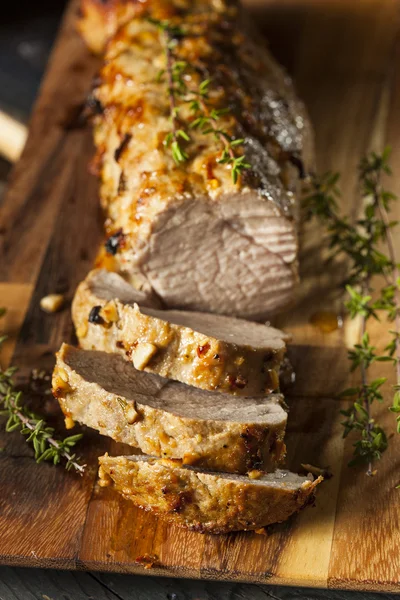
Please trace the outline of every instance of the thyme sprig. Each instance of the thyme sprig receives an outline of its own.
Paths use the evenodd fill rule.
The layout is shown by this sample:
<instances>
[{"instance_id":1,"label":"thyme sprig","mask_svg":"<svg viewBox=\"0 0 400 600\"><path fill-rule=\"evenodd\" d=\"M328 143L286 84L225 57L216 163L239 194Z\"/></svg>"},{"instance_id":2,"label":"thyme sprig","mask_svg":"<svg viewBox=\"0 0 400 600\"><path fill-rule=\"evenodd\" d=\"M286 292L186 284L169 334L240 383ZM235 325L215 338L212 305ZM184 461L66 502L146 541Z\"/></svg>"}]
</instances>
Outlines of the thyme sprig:
<instances>
[{"instance_id":1,"label":"thyme sprig","mask_svg":"<svg viewBox=\"0 0 400 600\"><path fill-rule=\"evenodd\" d=\"M186 161L189 157L180 140L190 141L190 137L184 128L179 127L179 108L177 105L177 98L183 91L187 91L182 78L182 74L188 63L176 59L174 52L179 40L183 35L183 30L176 26L172 25L169 21L165 21L149 18L148 21L157 27L164 37L166 68L160 71L157 78L160 83L166 74L167 79L170 108L171 131L166 137L164 142L165 146L170 147L174 161L179 164Z\"/></svg>"},{"instance_id":2,"label":"thyme sprig","mask_svg":"<svg viewBox=\"0 0 400 600\"><path fill-rule=\"evenodd\" d=\"M343 412L344 438L352 431L359 433L354 445L354 454L349 466L367 464L367 475L374 475L373 463L381 458L388 445L387 434L373 416L371 406L376 401L382 403L384 399L381 389L387 378L381 377L370 380L369 369L373 363L387 361L392 362L396 370L396 382L393 388L394 394L390 410L397 414L397 429L400 434L400 279L392 232L397 223L389 219L390 206L397 196L382 187L382 176L392 174L388 162L390 150L386 148L382 154L372 153L361 160L359 167L359 179L364 208L362 216L352 223L348 217L340 214L337 200L340 195L338 187L339 174L328 173L321 177L313 177L312 192L305 200L307 218L316 217L327 227L331 258L339 255L347 257L348 271L345 287L348 295L345 304L351 319L359 318L361 322L361 340L348 351L351 371L360 371L360 385L342 391L339 395L353 400L352 406ZM382 313L394 324L394 329L390 331L392 338L380 356L371 341L367 328L371 319L379 320ZM386 253L382 251L382 245L387 249Z\"/></svg>"},{"instance_id":3,"label":"thyme sprig","mask_svg":"<svg viewBox=\"0 0 400 600\"><path fill-rule=\"evenodd\" d=\"M46 424L45 420L27 408L23 401L22 392L16 389L12 378L18 369L12 366L4 370L0 368L0 404L1 408L0 415L8 417L5 428L6 432L12 432L18 430L25 436L27 442L32 444L36 462L51 461L56 465L63 459L67 470L73 469L82 475L85 470L86 465L81 465L76 454L71 453L71 448L82 438L82 434L78 434L61 439L54 438L54 429ZM2 344L7 338L3 335L0 339L0 350ZM0 309L0 317L5 313L5 309Z\"/></svg>"},{"instance_id":4,"label":"thyme sprig","mask_svg":"<svg viewBox=\"0 0 400 600\"><path fill-rule=\"evenodd\" d=\"M211 79L202 80L197 89L191 89L184 78L190 70L189 62L177 59L174 51L180 39L185 35L183 30L166 21L149 18L149 22L158 27L164 37L166 67L158 73L157 82L167 80L170 110L171 130L166 137L164 142L166 146L171 148L173 158L177 165L189 159L189 157L182 143L191 141L190 129L199 129L204 135L213 134L222 146L221 155L217 162L221 164L231 165L233 182L236 184L241 173L245 169L251 168L244 155L236 155L235 148L243 144L245 139L235 139L219 125L221 117L230 112L229 108L215 108L210 105L209 91ZM183 125L180 116L180 109L185 105L189 105L190 110L193 114L194 120L189 124Z\"/></svg>"},{"instance_id":5,"label":"thyme sprig","mask_svg":"<svg viewBox=\"0 0 400 600\"><path fill-rule=\"evenodd\" d=\"M205 134L212 134L222 143L223 147L222 155L217 162L221 164L229 164L232 168L232 180L236 184L240 174L244 170L252 167L246 160L245 155L236 156L235 152L235 148L243 144L245 139L237 138L233 138L224 130L219 127L218 123L221 116L229 113L229 108L216 109L209 106L209 88L211 80L207 79L200 84L198 92L192 92L194 98L190 98L190 108L196 117L189 127L199 129Z\"/></svg>"}]
</instances>

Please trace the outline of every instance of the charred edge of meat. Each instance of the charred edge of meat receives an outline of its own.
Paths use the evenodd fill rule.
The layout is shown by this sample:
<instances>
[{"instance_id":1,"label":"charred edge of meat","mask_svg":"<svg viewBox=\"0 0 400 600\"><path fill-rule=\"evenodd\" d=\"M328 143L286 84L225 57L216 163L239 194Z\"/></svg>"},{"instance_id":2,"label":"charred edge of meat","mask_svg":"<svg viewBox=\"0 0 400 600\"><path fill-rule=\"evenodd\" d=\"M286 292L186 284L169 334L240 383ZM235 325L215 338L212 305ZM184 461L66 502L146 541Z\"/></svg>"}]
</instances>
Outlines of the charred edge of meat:
<instances>
[{"instance_id":1,"label":"charred edge of meat","mask_svg":"<svg viewBox=\"0 0 400 600\"><path fill-rule=\"evenodd\" d=\"M103 157L104 152L99 150L97 150L93 157L90 161L88 167L88 172L92 175L97 177L100 176L102 167Z\"/></svg>"},{"instance_id":2,"label":"charred edge of meat","mask_svg":"<svg viewBox=\"0 0 400 600\"><path fill-rule=\"evenodd\" d=\"M270 453L275 456L276 461L279 463L283 460L286 452L286 446L282 437L277 433L272 434L272 440L270 444Z\"/></svg>"},{"instance_id":3,"label":"charred edge of meat","mask_svg":"<svg viewBox=\"0 0 400 600\"><path fill-rule=\"evenodd\" d=\"M91 310L89 314L89 318L88 319L90 323L99 324L104 324L104 319L101 317L100 312L102 307L99 304L98 306L94 306Z\"/></svg>"},{"instance_id":4,"label":"charred edge of meat","mask_svg":"<svg viewBox=\"0 0 400 600\"><path fill-rule=\"evenodd\" d=\"M232 389L244 389L248 383L248 380L241 375L239 373L237 376L231 375L228 376L228 381L231 388Z\"/></svg>"},{"instance_id":5,"label":"charred edge of meat","mask_svg":"<svg viewBox=\"0 0 400 600\"><path fill-rule=\"evenodd\" d=\"M273 350L269 350L264 354L263 361L264 363L268 363L274 358L274 354Z\"/></svg>"},{"instance_id":6,"label":"charred edge of meat","mask_svg":"<svg viewBox=\"0 0 400 600\"><path fill-rule=\"evenodd\" d=\"M126 177L123 170L121 172L118 185L118 194L120 194L126 191L127 188Z\"/></svg>"},{"instance_id":7,"label":"charred edge of meat","mask_svg":"<svg viewBox=\"0 0 400 600\"><path fill-rule=\"evenodd\" d=\"M100 75L98 74L94 76L91 83L91 89L92 91L101 85L102 81L102 79Z\"/></svg>"},{"instance_id":8,"label":"charred edge of meat","mask_svg":"<svg viewBox=\"0 0 400 600\"><path fill-rule=\"evenodd\" d=\"M80 129L86 125L87 119L85 112L86 102L82 102L68 107L62 116L59 122L60 127L67 131L75 130L76 129Z\"/></svg>"},{"instance_id":9,"label":"charred edge of meat","mask_svg":"<svg viewBox=\"0 0 400 600\"><path fill-rule=\"evenodd\" d=\"M193 501L192 498L192 493L189 491L182 491L177 494L177 495L173 500L171 503L170 508L171 512L174 512L178 513L182 511L186 505L191 503Z\"/></svg>"},{"instance_id":10,"label":"charred edge of meat","mask_svg":"<svg viewBox=\"0 0 400 600\"><path fill-rule=\"evenodd\" d=\"M247 427L245 432L241 433L241 438L243 439L246 453L246 466L248 470L263 470L263 459L260 447L262 443L269 434L269 429L260 430L259 428L255 428Z\"/></svg>"},{"instance_id":11,"label":"charred edge of meat","mask_svg":"<svg viewBox=\"0 0 400 600\"><path fill-rule=\"evenodd\" d=\"M104 108L100 101L95 97L93 93L90 93L87 98L84 107L83 115L87 120L92 117L103 114Z\"/></svg>"},{"instance_id":12,"label":"charred edge of meat","mask_svg":"<svg viewBox=\"0 0 400 600\"><path fill-rule=\"evenodd\" d=\"M118 148L115 150L114 157L116 162L118 162L122 155L124 151L127 147L129 143L132 138L132 134L128 133L125 133Z\"/></svg>"},{"instance_id":13,"label":"charred edge of meat","mask_svg":"<svg viewBox=\"0 0 400 600\"><path fill-rule=\"evenodd\" d=\"M191 491L181 491L177 493L175 490L169 488L167 484L161 488L161 493L165 496L169 496L168 499L170 512L181 512L185 505L190 504L193 500Z\"/></svg>"},{"instance_id":14,"label":"charred edge of meat","mask_svg":"<svg viewBox=\"0 0 400 600\"><path fill-rule=\"evenodd\" d=\"M104 245L106 252L111 255L115 256L118 251L124 242L125 236L123 233L122 229L120 229L110 236L108 238Z\"/></svg>"},{"instance_id":15,"label":"charred edge of meat","mask_svg":"<svg viewBox=\"0 0 400 600\"><path fill-rule=\"evenodd\" d=\"M293 166L295 166L298 170L299 174L299 178L302 180L306 178L307 176L303 161L299 158L299 156L292 154L289 158L289 160Z\"/></svg>"},{"instance_id":16,"label":"charred edge of meat","mask_svg":"<svg viewBox=\"0 0 400 600\"><path fill-rule=\"evenodd\" d=\"M304 490L300 489L296 491L294 496L296 501L297 502L301 503L302 508L304 508L308 506L315 506L315 491L314 491L305 498L304 497Z\"/></svg>"}]
</instances>

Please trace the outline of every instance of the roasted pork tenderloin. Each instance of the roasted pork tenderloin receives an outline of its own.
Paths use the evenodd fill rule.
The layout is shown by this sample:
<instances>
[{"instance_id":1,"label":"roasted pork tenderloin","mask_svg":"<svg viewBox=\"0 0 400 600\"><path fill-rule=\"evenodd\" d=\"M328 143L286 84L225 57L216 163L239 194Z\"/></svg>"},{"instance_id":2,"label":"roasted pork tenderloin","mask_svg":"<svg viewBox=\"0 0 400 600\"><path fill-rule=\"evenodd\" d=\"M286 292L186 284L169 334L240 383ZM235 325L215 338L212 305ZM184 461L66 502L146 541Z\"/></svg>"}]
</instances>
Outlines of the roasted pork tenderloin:
<instances>
[{"instance_id":1,"label":"roasted pork tenderloin","mask_svg":"<svg viewBox=\"0 0 400 600\"><path fill-rule=\"evenodd\" d=\"M152 372L203 389L249 396L269 394L279 390L279 370L285 358L287 335L275 328L230 317L194 312L152 309L145 305L152 302L147 297L142 305L143 293L130 286L119 275L103 270L95 270L90 273L77 289L72 308L72 315L80 345L83 349L93 349L119 353L134 364L137 369Z\"/></svg>"},{"instance_id":2,"label":"roasted pork tenderloin","mask_svg":"<svg viewBox=\"0 0 400 600\"><path fill-rule=\"evenodd\" d=\"M98 29L105 39L119 29L108 43L104 61L91 101L97 113L94 119L97 159L101 180L101 201L107 217L106 228L109 239L106 246L113 259L115 269L138 288L154 292L168 308L232 315L256 320L263 319L287 306L293 299L298 278L297 249L298 197L301 177L312 163L312 143L309 122L302 103L297 99L290 80L270 55L263 40L246 25L247 19L236 2L219 0L152 0L133 2L91 0L84 2L81 30L91 46L98 49L103 43L90 41L91 33ZM171 148L171 99L169 90L165 26L180 33L173 38L173 63L179 64L187 87L184 98L176 92L179 111L179 127L189 139L180 139L186 159L175 162ZM225 138L192 126L198 116L190 103L204 82L208 82L206 101L210 127L224 132ZM237 142L230 150L236 159L243 156L251 168L242 169L235 182L232 176L233 162L223 161L224 147Z\"/></svg>"},{"instance_id":3,"label":"roasted pork tenderloin","mask_svg":"<svg viewBox=\"0 0 400 600\"><path fill-rule=\"evenodd\" d=\"M285 334L271 327L237 319L264 320L293 302L298 278L298 200L303 176L313 165L312 135L307 115L284 71L276 64L236 0L82 0L79 28L90 49L105 56L89 100L97 150L93 165L101 179L101 202L106 218L107 240L98 263L115 273L96 270L80 285L73 303L73 317L81 350L64 344L58 353L52 388L64 413L68 429L76 421L138 449L146 455L100 457L99 485L110 486L137 505L172 523L195 531L214 533L258 529L282 521L313 501L318 480L276 469L285 455L284 437L287 415L277 375L285 361Z\"/></svg>"},{"instance_id":4,"label":"roasted pork tenderloin","mask_svg":"<svg viewBox=\"0 0 400 600\"><path fill-rule=\"evenodd\" d=\"M279 393L262 398L238 397L203 391L147 373L138 371L120 356L97 351L83 351L64 344L57 355L57 362L53 377L53 393L58 399L69 426L75 421L93 428L117 441L138 448L146 454L161 457L179 459L185 464L197 465L211 470L244 473L256 469L271 471L282 462L285 452L283 439L288 415L283 407L283 398Z\"/></svg>"},{"instance_id":5,"label":"roasted pork tenderloin","mask_svg":"<svg viewBox=\"0 0 400 600\"><path fill-rule=\"evenodd\" d=\"M240 530L255 530L287 519L292 515L314 501L315 488L322 480L321 476L313 482L312 476L301 476L281 470L268 474L259 473L248 476L220 473L213 473L196 468L182 466L173 461L140 456L125 456L113 457L106 455L99 458L99 469L100 485L105 486L111 485L126 498L130 500L137 506L154 512L162 518L176 525L199 532L219 534Z\"/></svg>"}]
</instances>

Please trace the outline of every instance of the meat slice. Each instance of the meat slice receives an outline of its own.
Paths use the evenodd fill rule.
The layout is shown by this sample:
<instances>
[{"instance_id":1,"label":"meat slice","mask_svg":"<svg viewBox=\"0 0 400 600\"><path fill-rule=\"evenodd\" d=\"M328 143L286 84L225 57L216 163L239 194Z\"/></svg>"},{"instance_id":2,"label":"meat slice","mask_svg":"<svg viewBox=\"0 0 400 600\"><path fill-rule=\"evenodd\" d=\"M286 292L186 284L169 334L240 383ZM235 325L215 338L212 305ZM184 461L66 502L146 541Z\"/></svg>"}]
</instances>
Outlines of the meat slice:
<instances>
[{"instance_id":1,"label":"meat slice","mask_svg":"<svg viewBox=\"0 0 400 600\"><path fill-rule=\"evenodd\" d=\"M94 118L96 147L101 179L101 201L107 216L107 233L118 245L108 244L116 269L137 287L154 291L167 307L238 316L257 320L267 317L292 302L298 278L297 253L297 200L301 178L312 163L312 146L309 122L302 104L296 97L290 80L269 54L262 39L244 24L247 20L235 2L204 0L150 0L138 3L106 1L102 8L96 0L84 2L86 12L81 29L87 31L96 30L96 19L105 20L105 38L120 25L118 31L108 44L104 63L92 99L98 113ZM172 125L167 67L165 34L150 18L161 19L180 33L173 39L173 63L181 65L188 88L184 95L176 93L175 108L179 110L178 122ZM210 127L225 132L223 137L191 127L198 115L190 103L204 82L208 82L206 114L212 115ZM222 162L227 140L236 142L230 159L243 157L252 167L243 170L235 182L232 176L232 163ZM175 126L186 133L190 140L179 139L187 158L176 164L168 141ZM92 8L98 16L91 20L89 13Z\"/></svg>"},{"instance_id":2,"label":"meat slice","mask_svg":"<svg viewBox=\"0 0 400 600\"><path fill-rule=\"evenodd\" d=\"M283 439L288 415L282 406L283 398L277 393L266 398L240 398L201 391L183 384L166 380L158 376L138 371L118 355L95 351L80 350L64 344L57 355L57 362L53 377L53 393L57 397L68 424L75 420L93 428L117 441L139 448L146 454L182 460L184 464L194 464L210 469L243 473L253 469L272 470L283 460L285 450Z\"/></svg>"},{"instance_id":3,"label":"meat slice","mask_svg":"<svg viewBox=\"0 0 400 600\"><path fill-rule=\"evenodd\" d=\"M201 313L152 309L145 305L152 301L145 297L142 305L143 293L137 291L116 274L101 270L91 272L78 288L73 303L72 312L77 334L81 347L119 353L134 364L137 369L149 371L202 389L226 392L238 395L264 395L279 390L279 369L284 359L286 349L285 342L287 337L283 332L272 327L229 317Z\"/></svg>"},{"instance_id":4,"label":"meat slice","mask_svg":"<svg viewBox=\"0 0 400 600\"><path fill-rule=\"evenodd\" d=\"M322 480L321 476L313 482L312 477L304 477L282 470L253 479L247 476L212 473L191 467L184 467L171 461L139 456L129 456L111 457L107 455L99 458L100 485L104 486L111 485L126 498L132 500L134 504L146 510L151 510L164 519L179 526L203 533L213 533L218 534L241 530L253 530L278 522L282 522L314 500L315 488Z\"/></svg>"}]
</instances>

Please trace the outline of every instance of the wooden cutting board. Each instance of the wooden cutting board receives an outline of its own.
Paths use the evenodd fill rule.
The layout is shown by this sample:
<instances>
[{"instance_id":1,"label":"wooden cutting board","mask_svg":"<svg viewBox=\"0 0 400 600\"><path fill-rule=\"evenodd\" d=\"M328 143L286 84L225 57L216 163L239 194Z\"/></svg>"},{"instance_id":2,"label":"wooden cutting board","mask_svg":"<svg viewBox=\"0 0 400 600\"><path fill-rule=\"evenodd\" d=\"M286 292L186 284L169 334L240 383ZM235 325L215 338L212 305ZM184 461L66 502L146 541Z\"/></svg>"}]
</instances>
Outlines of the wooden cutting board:
<instances>
[{"instance_id":1,"label":"wooden cutting board","mask_svg":"<svg viewBox=\"0 0 400 600\"><path fill-rule=\"evenodd\" d=\"M320 488L316 504L288 522L272 528L268 537L246 532L220 537L187 532L167 525L96 484L96 457L105 451L116 451L114 443L89 431L78 449L90 468L83 478L47 464L36 465L21 435L0 433L0 562L5 564L159 574L187 577L393 591L400 591L400 492L394 489L400 477L398 466L400 437L395 435L374 479L365 477L364 469L350 470L346 465L352 450L352 439L342 440L339 410L346 405L334 396L348 384L346 343L354 343L358 328L347 326L325 335L310 321L317 310L338 310L337 276L322 263L321 232L315 226L302 229L302 283L297 306L276 322L295 333L291 354L298 376L290 401L288 466L295 469L303 462L330 466L334 476ZM64 292L70 301L76 286L90 268L102 235L96 180L88 174L87 163L93 151L90 131L75 120L97 65L73 29L78 6L74 1L66 15L32 119L27 146L11 177L9 192L0 209L0 303L9 309L2 326L11 336L2 358L20 366L20 381L25 383L33 367L52 368L53 354L63 340L74 341L68 308L55 315L45 315L39 308L40 297L52 292ZM400 192L400 83L399 23L400 3L394 0L323 0L252 0L251 8L267 35L274 53L293 76L301 97L305 100L315 126L319 169L338 169L342 172L343 202L353 216L360 210L356 192L356 165L361 155L388 142L393 146L394 191ZM41 400L41 409L62 428L58 407L48 396ZM148 571L135 559L144 555L156 556L155 568ZM392 427L394 419L385 408L379 410L382 420ZM382 323L375 337L382 344L387 326Z\"/></svg>"}]
</instances>

